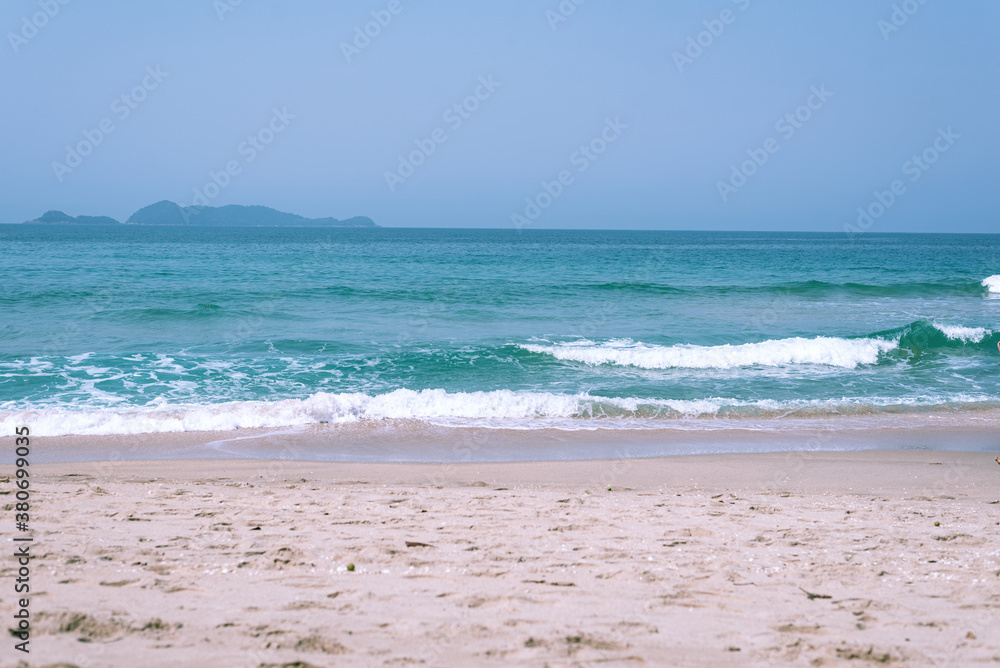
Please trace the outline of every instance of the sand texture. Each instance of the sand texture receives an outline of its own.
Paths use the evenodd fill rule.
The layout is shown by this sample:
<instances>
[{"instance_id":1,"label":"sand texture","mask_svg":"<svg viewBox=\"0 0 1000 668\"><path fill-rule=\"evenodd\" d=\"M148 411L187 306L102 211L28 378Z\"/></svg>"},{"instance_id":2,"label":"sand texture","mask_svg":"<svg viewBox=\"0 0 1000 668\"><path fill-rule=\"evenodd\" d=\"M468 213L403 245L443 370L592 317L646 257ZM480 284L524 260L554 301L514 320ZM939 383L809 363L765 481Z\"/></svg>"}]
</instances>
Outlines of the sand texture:
<instances>
[{"instance_id":1,"label":"sand texture","mask_svg":"<svg viewBox=\"0 0 1000 668\"><path fill-rule=\"evenodd\" d=\"M21 657L9 636L0 655L7 667L27 658L30 666L565 666L1000 665L1000 470L990 453L864 452L685 457L653 460L463 465L328 464L246 461L204 461L50 464L33 467L32 653ZM13 559L4 563L1 609L13 610ZM13 511L5 504L4 525L14 527ZM9 480L0 489L13 501Z\"/></svg>"}]
</instances>

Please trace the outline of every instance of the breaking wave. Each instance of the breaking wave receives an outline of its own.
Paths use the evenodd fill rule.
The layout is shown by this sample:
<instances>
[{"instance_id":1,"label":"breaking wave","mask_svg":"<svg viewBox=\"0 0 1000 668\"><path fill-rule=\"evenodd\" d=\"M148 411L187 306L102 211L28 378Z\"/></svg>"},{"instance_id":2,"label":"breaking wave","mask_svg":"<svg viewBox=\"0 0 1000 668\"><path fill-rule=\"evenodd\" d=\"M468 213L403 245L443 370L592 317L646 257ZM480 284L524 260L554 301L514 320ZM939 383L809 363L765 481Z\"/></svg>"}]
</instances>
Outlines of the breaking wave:
<instances>
[{"instance_id":1,"label":"breaking wave","mask_svg":"<svg viewBox=\"0 0 1000 668\"><path fill-rule=\"evenodd\" d=\"M773 367L800 364L822 365L852 369L860 365L877 363L880 354L898 348L898 341L878 339L848 339L829 337L803 338L798 337L735 345L705 346L682 344L670 346L647 345L627 339L596 343L586 340L546 345L524 344L519 347L530 352L550 355L558 359L581 362L594 365L607 364L652 369L685 368L694 369L728 369L753 366L766 366Z\"/></svg>"},{"instance_id":2,"label":"breaking wave","mask_svg":"<svg viewBox=\"0 0 1000 668\"><path fill-rule=\"evenodd\" d=\"M416 420L450 426L489 426L521 429L550 428L586 429L603 428L665 426L664 420L708 418L741 418L760 419L867 414L953 405L996 406L999 398L985 395L924 396L907 398L877 397L784 401L768 400L750 401L722 398L680 400L594 396L588 393L572 394L502 390L483 392L447 392L441 389L412 390L402 389L379 395L359 393L316 393L307 398L272 401L244 401L202 405L164 404L145 406L67 409L43 408L0 412L0 435L13 435L15 428L29 423L35 436L138 434L192 432L370 422L374 424L400 420Z\"/></svg>"},{"instance_id":3,"label":"breaking wave","mask_svg":"<svg viewBox=\"0 0 1000 668\"><path fill-rule=\"evenodd\" d=\"M779 367L797 365L813 365L850 369L879 363L888 352L919 353L948 348L958 351L968 344L978 344L995 335L994 331L983 327L969 327L917 321L901 328L855 338L820 336L810 338L798 337L768 340L760 342L709 346L687 344L663 345L649 345L629 339L615 339L603 342L596 342L585 339L571 341L518 344L519 348L532 353L548 355L560 360L579 362L591 365L612 365L651 369L730 369L748 367Z\"/></svg>"}]
</instances>

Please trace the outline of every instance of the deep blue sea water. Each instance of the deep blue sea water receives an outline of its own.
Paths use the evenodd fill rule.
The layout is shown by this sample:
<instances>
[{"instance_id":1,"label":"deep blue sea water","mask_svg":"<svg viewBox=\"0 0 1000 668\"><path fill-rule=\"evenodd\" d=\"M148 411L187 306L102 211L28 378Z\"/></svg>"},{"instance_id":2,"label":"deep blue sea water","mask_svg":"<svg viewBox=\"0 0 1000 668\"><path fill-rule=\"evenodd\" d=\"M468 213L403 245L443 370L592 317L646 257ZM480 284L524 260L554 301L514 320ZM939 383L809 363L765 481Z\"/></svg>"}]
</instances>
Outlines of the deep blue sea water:
<instances>
[{"instance_id":1,"label":"deep blue sea water","mask_svg":"<svg viewBox=\"0 0 1000 668\"><path fill-rule=\"evenodd\" d=\"M0 225L0 435L28 421L37 435L139 433L407 420L490 427L583 429L723 427L739 419L784 426L803 418L976 412L1000 407L1000 235L917 235L490 230L77 227Z\"/></svg>"}]
</instances>

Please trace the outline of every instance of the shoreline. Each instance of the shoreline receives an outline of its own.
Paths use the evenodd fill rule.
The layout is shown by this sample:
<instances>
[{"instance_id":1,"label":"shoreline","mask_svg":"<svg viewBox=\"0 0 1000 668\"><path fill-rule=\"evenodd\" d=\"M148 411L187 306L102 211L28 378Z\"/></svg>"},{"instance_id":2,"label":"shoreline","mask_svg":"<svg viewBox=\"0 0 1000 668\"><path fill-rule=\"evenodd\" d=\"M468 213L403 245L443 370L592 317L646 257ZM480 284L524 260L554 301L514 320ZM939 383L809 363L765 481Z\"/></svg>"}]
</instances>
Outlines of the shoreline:
<instances>
[{"instance_id":1,"label":"shoreline","mask_svg":"<svg viewBox=\"0 0 1000 668\"><path fill-rule=\"evenodd\" d=\"M444 426L413 420L379 421L272 428L109 435L32 436L38 463L94 461L262 459L322 462L421 463L510 462L639 459L696 455L783 452L841 452L875 450L1000 452L1000 415L994 410L974 416L949 414L925 415L917 422L912 416L842 417L831 420L804 420L783 423L746 421L676 424L664 428L532 429Z\"/></svg>"},{"instance_id":2,"label":"shoreline","mask_svg":"<svg viewBox=\"0 0 1000 668\"><path fill-rule=\"evenodd\" d=\"M1000 660L1000 635L992 615L1000 604L1000 470L990 452L880 451L687 456L632 460L442 464L342 463L263 460L189 460L32 464L33 514L32 662L106 666L241 665L249 666L499 665L827 665L847 660L920 666L969 665ZM0 605L11 607L13 594L3 588Z\"/></svg>"},{"instance_id":3,"label":"shoreline","mask_svg":"<svg viewBox=\"0 0 1000 668\"><path fill-rule=\"evenodd\" d=\"M672 487L781 490L814 493L890 493L903 495L914 489L934 487L954 491L981 500L1000 495L1000 471L991 452L916 450L866 450L829 452L803 451L687 455L651 458L488 462L327 462L255 459L81 461L31 464L41 476L57 477L89 476L110 481L192 481L204 479L249 482L262 479L268 484L294 484L306 479L331 486L356 482L387 486L429 486L441 487L498 486L555 489L615 487L633 491L647 491Z\"/></svg>"}]
</instances>

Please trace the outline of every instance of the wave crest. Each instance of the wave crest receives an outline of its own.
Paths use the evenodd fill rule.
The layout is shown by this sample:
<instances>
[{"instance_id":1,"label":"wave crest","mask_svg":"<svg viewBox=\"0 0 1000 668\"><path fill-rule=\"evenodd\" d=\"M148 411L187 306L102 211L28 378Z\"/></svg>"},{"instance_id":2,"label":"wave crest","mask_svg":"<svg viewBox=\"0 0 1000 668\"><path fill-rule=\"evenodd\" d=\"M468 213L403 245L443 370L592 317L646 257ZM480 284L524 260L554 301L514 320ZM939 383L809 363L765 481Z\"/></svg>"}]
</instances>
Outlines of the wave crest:
<instances>
[{"instance_id":1,"label":"wave crest","mask_svg":"<svg viewBox=\"0 0 1000 668\"><path fill-rule=\"evenodd\" d=\"M830 366L849 369L877 363L881 354L898 348L899 341L874 338L847 339L832 337L801 338L797 337L734 345L704 346L681 344L670 346L647 345L627 339L596 343L586 340L545 345L522 344L518 347L530 352L550 355L560 360L575 361L593 365L609 364L650 369L686 368L695 369L729 369L753 366L775 367L802 364Z\"/></svg>"},{"instance_id":2,"label":"wave crest","mask_svg":"<svg viewBox=\"0 0 1000 668\"><path fill-rule=\"evenodd\" d=\"M586 393L571 395L537 392L503 390L450 393L442 389L398 390L374 396L361 393L316 393L305 399L289 399L270 402L242 401L204 405L164 404L141 407L96 408L72 410L47 408L0 412L0 434L13 435L15 427L30 422L33 434L41 436L163 433L303 426L312 424L391 420L491 420L503 422L544 418L587 419L605 417L619 418L696 417L715 414L731 400L667 400L592 396Z\"/></svg>"},{"instance_id":3,"label":"wave crest","mask_svg":"<svg viewBox=\"0 0 1000 668\"><path fill-rule=\"evenodd\" d=\"M687 421L708 418L711 425L715 418L751 419L756 429L761 419L825 417L907 411L951 405L997 407L1000 397L987 395L968 395L900 397L875 397L779 401L714 398L681 400L595 396L587 393L571 394L505 390L450 393L442 389L410 390L402 389L380 395L318 393L302 399L230 402L207 405L173 404L109 408L37 408L19 411L0 411L0 436L11 436L16 428L29 422L35 436L143 434L299 427L327 423L384 423L388 426L399 420L413 420L448 426L472 426L523 429L553 428L568 429L664 428L671 419Z\"/></svg>"},{"instance_id":4,"label":"wave crest","mask_svg":"<svg viewBox=\"0 0 1000 668\"><path fill-rule=\"evenodd\" d=\"M993 334L992 330L981 327L970 327L947 325L933 323L933 327L943 333L949 339L963 342L964 343L978 343L982 342L984 338Z\"/></svg>"}]
</instances>

